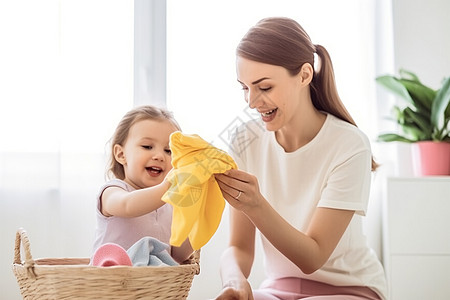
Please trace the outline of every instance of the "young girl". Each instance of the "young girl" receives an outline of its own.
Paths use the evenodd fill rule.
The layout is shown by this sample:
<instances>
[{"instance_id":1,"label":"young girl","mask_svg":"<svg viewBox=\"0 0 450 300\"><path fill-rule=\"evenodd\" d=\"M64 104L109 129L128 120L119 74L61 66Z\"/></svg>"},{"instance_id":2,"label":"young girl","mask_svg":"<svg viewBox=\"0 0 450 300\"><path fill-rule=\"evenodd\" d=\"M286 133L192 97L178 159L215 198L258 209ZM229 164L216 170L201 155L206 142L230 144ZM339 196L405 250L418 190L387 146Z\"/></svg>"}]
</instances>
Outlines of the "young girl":
<instances>
[{"instance_id":1,"label":"young girl","mask_svg":"<svg viewBox=\"0 0 450 300\"><path fill-rule=\"evenodd\" d=\"M313 44L307 34L296 21L286 18L269 18L262 20L249 30L237 47L237 78L244 91L245 101L260 114L261 119L246 123L237 130L231 146L239 170L232 170L216 176L224 196L231 206L231 234L229 246L222 256L221 270L223 289L217 299L331 299L386 299L386 283L383 268L373 251L368 247L362 228L362 216L366 213L371 181L371 170L376 168L367 137L358 129L339 98L335 84L333 70L329 54L323 46ZM247 279L253 263L255 234L258 230L263 245L267 278L259 289L253 291ZM314 53L320 59L315 70Z\"/></svg>"},{"instance_id":2,"label":"young girl","mask_svg":"<svg viewBox=\"0 0 450 300\"><path fill-rule=\"evenodd\" d=\"M160 199L169 188L171 184L164 179L171 169L171 151L169 147L169 138L170 134L181 129L171 114L162 109L151 106L142 106L129 111L122 119L116 129L111 141L111 154L108 175L111 180L101 188L97 201L97 226L94 250L106 243L115 243L127 249L143 237L151 236L169 245L172 216L172 207ZM179 247L173 247L168 251L176 261L183 262L193 252L188 239Z\"/></svg>"}]
</instances>

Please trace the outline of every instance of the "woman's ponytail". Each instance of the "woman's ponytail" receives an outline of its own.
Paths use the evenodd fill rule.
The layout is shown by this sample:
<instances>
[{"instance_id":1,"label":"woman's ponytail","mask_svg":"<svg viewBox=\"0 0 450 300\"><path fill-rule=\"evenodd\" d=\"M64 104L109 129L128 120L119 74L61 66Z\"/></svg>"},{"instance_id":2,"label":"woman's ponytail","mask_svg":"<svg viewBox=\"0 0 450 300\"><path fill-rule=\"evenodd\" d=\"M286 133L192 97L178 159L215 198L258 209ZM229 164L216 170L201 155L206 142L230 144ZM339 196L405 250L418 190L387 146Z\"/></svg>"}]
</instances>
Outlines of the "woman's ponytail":
<instances>
[{"instance_id":1,"label":"woman's ponytail","mask_svg":"<svg viewBox=\"0 0 450 300\"><path fill-rule=\"evenodd\" d=\"M356 126L355 122L343 104L338 94L338 93L335 81L334 72L330 56L325 48L320 45L315 45L317 56L320 58L311 85L311 95L313 103L317 109L327 112Z\"/></svg>"},{"instance_id":2,"label":"woman's ponytail","mask_svg":"<svg viewBox=\"0 0 450 300\"><path fill-rule=\"evenodd\" d=\"M310 86L311 97L314 105L318 110L322 110L354 125L357 126L354 120L340 99L336 86L334 72L330 56L327 50L323 46L315 44L316 53L319 58L317 68ZM372 157L372 170L375 171L378 165Z\"/></svg>"}]
</instances>

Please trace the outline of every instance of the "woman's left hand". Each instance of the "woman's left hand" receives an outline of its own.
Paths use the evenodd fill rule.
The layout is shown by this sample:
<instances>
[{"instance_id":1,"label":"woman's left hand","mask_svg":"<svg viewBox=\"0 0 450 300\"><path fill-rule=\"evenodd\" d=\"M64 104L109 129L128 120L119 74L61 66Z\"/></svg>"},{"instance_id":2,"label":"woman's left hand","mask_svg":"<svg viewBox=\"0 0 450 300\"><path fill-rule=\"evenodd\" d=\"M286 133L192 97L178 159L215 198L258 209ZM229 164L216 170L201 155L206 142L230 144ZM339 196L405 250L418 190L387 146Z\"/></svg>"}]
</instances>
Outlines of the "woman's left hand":
<instances>
[{"instance_id":1,"label":"woman's left hand","mask_svg":"<svg viewBox=\"0 0 450 300\"><path fill-rule=\"evenodd\" d=\"M215 177L218 183L224 197L231 206L246 213L259 206L264 199L260 192L258 182L256 177L243 171L235 169L231 169L222 174L215 174Z\"/></svg>"}]
</instances>

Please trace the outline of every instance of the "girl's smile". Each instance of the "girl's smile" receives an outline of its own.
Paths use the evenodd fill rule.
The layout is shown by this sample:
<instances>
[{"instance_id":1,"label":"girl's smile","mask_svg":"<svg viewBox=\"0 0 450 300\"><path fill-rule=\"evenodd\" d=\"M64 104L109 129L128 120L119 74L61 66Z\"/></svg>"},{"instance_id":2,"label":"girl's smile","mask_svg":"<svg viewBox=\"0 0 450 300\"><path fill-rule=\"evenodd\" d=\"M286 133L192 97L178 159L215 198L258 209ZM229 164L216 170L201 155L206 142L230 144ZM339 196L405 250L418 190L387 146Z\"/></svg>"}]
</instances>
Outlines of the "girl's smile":
<instances>
[{"instance_id":1,"label":"girl's smile","mask_svg":"<svg viewBox=\"0 0 450 300\"><path fill-rule=\"evenodd\" d=\"M146 169L149 175L153 177L158 177L163 171L163 169L159 167L155 166L150 166L152 167L146 167Z\"/></svg>"},{"instance_id":2,"label":"girl's smile","mask_svg":"<svg viewBox=\"0 0 450 300\"><path fill-rule=\"evenodd\" d=\"M171 122L167 121L143 120L137 122L130 128L128 137L124 145L117 148L117 158L124 167L125 175L124 181L136 188L139 189L156 185L162 182L165 177L172 167L171 162L171 152L169 146L169 137L171 133L177 130Z\"/></svg>"}]
</instances>

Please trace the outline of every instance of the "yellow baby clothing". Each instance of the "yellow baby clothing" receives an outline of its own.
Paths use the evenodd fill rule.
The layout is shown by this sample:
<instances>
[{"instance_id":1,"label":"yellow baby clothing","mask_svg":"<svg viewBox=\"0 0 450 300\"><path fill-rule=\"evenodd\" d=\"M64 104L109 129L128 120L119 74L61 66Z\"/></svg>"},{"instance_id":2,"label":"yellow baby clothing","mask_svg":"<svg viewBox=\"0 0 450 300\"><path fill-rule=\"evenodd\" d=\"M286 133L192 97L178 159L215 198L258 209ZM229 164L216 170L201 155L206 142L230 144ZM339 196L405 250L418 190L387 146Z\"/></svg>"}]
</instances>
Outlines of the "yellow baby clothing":
<instances>
[{"instance_id":1,"label":"yellow baby clothing","mask_svg":"<svg viewBox=\"0 0 450 300\"><path fill-rule=\"evenodd\" d=\"M188 237L194 250L199 249L209 241L216 231L220 223L225 204L223 196L214 176L215 173L222 173L237 166L233 159L224 151L213 146L195 134L189 135L176 131L170 135L170 146L172 153L172 162L173 168L166 177L172 185L167 192L163 195L162 200L172 205L173 211L170 244L179 247Z\"/></svg>"}]
</instances>

